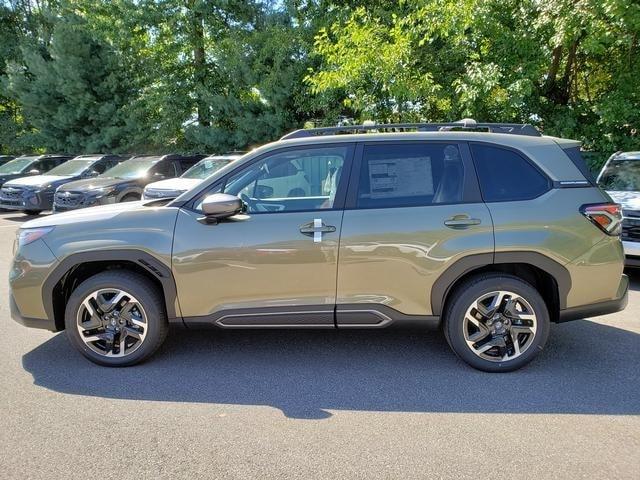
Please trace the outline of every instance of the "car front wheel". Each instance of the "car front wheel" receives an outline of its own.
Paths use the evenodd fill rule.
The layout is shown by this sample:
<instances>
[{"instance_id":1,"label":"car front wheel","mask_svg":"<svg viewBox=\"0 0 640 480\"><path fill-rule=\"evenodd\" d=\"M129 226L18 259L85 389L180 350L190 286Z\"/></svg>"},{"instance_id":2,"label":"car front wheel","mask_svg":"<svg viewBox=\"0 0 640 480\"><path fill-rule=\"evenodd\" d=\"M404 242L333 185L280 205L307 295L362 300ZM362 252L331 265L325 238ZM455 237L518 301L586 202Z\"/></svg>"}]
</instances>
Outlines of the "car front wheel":
<instances>
[{"instance_id":1,"label":"car front wheel","mask_svg":"<svg viewBox=\"0 0 640 480\"><path fill-rule=\"evenodd\" d=\"M444 332L450 346L459 357L473 367L487 372L504 372L516 370L530 362L543 348L548 338L550 325L548 309L542 297L533 286L519 278L511 275L495 273L475 277L465 282L452 293L453 297L447 306L445 314Z\"/></svg>"},{"instance_id":2,"label":"car front wheel","mask_svg":"<svg viewBox=\"0 0 640 480\"><path fill-rule=\"evenodd\" d=\"M154 353L162 343L167 335L168 325L162 298L156 287L143 276L132 272L113 270L94 275L83 282L73 291L66 306L65 319L66 333L71 343L86 357L97 364L116 367L133 365L142 361Z\"/></svg>"}]
</instances>

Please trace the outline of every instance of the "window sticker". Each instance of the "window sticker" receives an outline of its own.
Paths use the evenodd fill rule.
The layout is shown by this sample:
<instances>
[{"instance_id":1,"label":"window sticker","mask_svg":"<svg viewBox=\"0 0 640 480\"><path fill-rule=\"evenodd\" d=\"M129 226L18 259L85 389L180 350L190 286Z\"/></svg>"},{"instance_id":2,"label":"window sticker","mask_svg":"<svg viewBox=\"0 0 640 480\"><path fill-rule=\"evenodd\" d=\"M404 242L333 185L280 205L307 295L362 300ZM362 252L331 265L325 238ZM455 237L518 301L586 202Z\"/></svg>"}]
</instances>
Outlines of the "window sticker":
<instances>
[{"instance_id":1,"label":"window sticker","mask_svg":"<svg viewBox=\"0 0 640 480\"><path fill-rule=\"evenodd\" d=\"M371 198L386 198L433 195L434 191L431 163L431 158L427 157L369 160L369 169L370 191Z\"/></svg>"}]
</instances>

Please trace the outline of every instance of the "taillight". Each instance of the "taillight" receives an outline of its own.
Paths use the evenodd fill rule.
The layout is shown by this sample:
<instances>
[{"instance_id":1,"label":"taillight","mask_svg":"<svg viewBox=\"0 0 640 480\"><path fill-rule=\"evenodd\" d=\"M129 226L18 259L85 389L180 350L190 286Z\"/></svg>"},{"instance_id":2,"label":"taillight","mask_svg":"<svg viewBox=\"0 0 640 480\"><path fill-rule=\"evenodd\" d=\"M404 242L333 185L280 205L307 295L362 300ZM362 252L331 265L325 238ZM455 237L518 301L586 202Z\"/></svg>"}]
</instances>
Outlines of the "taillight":
<instances>
[{"instance_id":1,"label":"taillight","mask_svg":"<svg viewBox=\"0 0 640 480\"><path fill-rule=\"evenodd\" d=\"M602 204L591 204L583 205L580 209L581 213L605 233L612 236L619 235L621 231L622 219L622 211L620 205L613 203L604 203Z\"/></svg>"}]
</instances>

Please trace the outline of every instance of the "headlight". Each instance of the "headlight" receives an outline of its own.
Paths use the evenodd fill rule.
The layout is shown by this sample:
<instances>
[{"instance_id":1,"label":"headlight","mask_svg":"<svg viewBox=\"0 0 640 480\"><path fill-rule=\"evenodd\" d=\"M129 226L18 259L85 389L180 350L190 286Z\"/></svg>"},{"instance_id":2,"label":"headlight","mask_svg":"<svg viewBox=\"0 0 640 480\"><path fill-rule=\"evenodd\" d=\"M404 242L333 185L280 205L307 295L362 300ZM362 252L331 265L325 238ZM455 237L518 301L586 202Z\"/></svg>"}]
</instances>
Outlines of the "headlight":
<instances>
[{"instance_id":1,"label":"headlight","mask_svg":"<svg viewBox=\"0 0 640 480\"><path fill-rule=\"evenodd\" d=\"M116 189L115 187L108 187L106 188L97 190L95 194L93 195L97 198L101 198L102 197L109 196L115 193Z\"/></svg>"},{"instance_id":2,"label":"headlight","mask_svg":"<svg viewBox=\"0 0 640 480\"><path fill-rule=\"evenodd\" d=\"M20 229L17 234L17 240L18 248L29 244L39 239L47 234L52 231L55 227L41 227L37 228L32 228Z\"/></svg>"}]
</instances>

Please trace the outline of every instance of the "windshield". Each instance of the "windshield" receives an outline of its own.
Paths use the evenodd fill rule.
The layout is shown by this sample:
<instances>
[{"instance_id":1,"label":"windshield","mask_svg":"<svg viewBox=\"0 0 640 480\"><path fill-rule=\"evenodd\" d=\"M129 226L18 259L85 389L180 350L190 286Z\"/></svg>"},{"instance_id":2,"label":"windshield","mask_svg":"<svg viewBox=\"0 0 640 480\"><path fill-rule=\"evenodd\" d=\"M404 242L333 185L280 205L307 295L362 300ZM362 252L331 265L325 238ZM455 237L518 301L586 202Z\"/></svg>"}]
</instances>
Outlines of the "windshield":
<instances>
[{"instance_id":1,"label":"windshield","mask_svg":"<svg viewBox=\"0 0 640 480\"><path fill-rule=\"evenodd\" d=\"M230 163L233 159L211 159L205 158L187 170L182 176L183 178L198 179L204 179L223 167Z\"/></svg>"},{"instance_id":2,"label":"windshield","mask_svg":"<svg viewBox=\"0 0 640 480\"><path fill-rule=\"evenodd\" d=\"M21 157L8 162L1 166L0 167L0 174L13 174L22 173L26 167L33 163L33 161L38 157Z\"/></svg>"},{"instance_id":3,"label":"windshield","mask_svg":"<svg viewBox=\"0 0 640 480\"><path fill-rule=\"evenodd\" d=\"M70 176L80 175L97 160L95 159L83 159L79 160L70 160L54 168L47 173L47 175Z\"/></svg>"},{"instance_id":4,"label":"windshield","mask_svg":"<svg viewBox=\"0 0 640 480\"><path fill-rule=\"evenodd\" d=\"M617 191L640 191L640 160L616 160L609 163L603 171L599 179L599 185L606 190Z\"/></svg>"},{"instance_id":5,"label":"windshield","mask_svg":"<svg viewBox=\"0 0 640 480\"><path fill-rule=\"evenodd\" d=\"M110 169L100 176L103 177L110 177L122 179L133 179L143 177L156 163L160 161L161 157L148 157L146 158L136 158L125 161Z\"/></svg>"}]
</instances>

